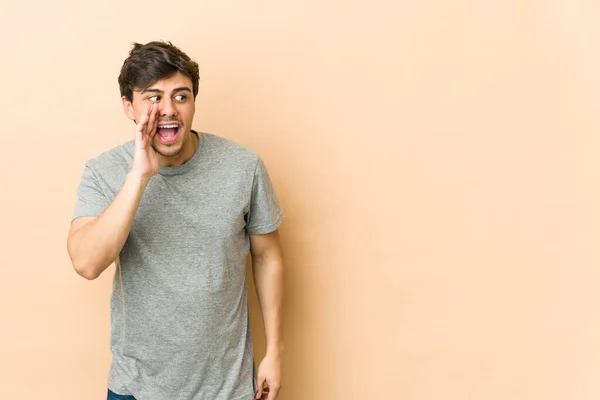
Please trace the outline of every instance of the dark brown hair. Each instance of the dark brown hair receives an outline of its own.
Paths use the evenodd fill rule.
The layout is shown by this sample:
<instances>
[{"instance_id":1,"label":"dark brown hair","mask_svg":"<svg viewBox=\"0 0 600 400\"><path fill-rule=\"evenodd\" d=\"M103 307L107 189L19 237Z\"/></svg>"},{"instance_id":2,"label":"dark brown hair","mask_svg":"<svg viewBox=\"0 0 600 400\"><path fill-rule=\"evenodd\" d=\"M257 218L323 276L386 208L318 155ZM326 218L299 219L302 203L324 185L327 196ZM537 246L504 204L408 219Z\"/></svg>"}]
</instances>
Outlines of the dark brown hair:
<instances>
[{"instance_id":1,"label":"dark brown hair","mask_svg":"<svg viewBox=\"0 0 600 400\"><path fill-rule=\"evenodd\" d=\"M128 57L124 62L119 75L118 80L120 88L121 96L125 96L127 100L133 101L133 89L143 89L147 88L159 80L167 78L179 71L191 79L193 87L193 94L195 99L198 92L199 76L199 68L197 63L170 42L153 41L143 45L138 43L134 43Z\"/></svg>"}]
</instances>

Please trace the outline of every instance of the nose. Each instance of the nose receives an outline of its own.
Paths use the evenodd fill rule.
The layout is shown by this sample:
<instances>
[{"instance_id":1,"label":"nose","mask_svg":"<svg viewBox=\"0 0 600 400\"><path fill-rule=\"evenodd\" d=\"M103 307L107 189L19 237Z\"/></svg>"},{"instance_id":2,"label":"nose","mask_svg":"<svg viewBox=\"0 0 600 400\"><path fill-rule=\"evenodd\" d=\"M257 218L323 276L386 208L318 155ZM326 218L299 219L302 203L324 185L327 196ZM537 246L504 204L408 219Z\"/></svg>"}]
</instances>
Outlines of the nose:
<instances>
[{"instance_id":1,"label":"nose","mask_svg":"<svg viewBox=\"0 0 600 400\"><path fill-rule=\"evenodd\" d=\"M174 103L171 98L165 97L164 96L163 101L159 102L161 103L160 114L163 117L168 117L175 116L177 115L177 111Z\"/></svg>"}]
</instances>

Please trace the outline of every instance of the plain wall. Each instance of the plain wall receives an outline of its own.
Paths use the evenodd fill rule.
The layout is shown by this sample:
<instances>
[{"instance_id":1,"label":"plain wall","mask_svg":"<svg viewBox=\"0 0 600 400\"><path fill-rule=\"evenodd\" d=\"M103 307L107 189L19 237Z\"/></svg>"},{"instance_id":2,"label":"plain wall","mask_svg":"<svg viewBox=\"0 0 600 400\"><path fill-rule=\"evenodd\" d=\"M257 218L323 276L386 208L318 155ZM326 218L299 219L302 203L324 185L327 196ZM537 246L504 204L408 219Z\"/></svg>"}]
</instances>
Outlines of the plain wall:
<instances>
[{"instance_id":1,"label":"plain wall","mask_svg":"<svg viewBox=\"0 0 600 400\"><path fill-rule=\"evenodd\" d=\"M73 272L66 250L66 238L84 161L133 138L134 126L123 114L117 83L118 73L133 41L170 40L200 63L201 79L194 128L235 140L256 149L265 159L286 217L281 229L286 268L285 332L286 346L284 400L316 399L491 400L594 400L600 398L600 269L599 111L600 101L600 6L595 1L412 1L277 1L87 2L63 0L51 2L14 1L1 3L0 162L1 277L0 282L0 379L3 399L104 399L109 362L109 295L114 266L93 282L84 280ZM259 311L255 295L251 299L257 361L265 352Z\"/></svg>"}]
</instances>

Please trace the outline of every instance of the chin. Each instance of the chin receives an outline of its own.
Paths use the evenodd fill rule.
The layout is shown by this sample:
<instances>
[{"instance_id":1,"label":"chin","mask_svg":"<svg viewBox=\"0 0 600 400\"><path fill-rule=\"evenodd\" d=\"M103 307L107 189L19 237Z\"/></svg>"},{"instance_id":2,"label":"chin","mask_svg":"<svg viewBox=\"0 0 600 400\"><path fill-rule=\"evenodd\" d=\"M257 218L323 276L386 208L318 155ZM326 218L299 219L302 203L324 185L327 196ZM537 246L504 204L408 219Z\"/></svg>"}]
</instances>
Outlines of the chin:
<instances>
[{"instance_id":1,"label":"chin","mask_svg":"<svg viewBox=\"0 0 600 400\"><path fill-rule=\"evenodd\" d=\"M155 144L153 147L156 152L160 155L164 157L171 157L175 156L180 153L183 148L183 144L182 143L178 143L169 146L160 144Z\"/></svg>"}]
</instances>

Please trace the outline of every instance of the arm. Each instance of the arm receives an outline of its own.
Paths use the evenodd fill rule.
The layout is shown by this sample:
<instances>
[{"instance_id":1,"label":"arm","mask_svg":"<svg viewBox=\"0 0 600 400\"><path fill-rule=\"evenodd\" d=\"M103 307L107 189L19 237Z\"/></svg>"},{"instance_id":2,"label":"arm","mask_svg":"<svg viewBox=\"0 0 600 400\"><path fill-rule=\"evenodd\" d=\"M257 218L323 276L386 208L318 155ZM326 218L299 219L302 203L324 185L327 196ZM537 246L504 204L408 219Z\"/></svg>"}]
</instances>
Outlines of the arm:
<instances>
[{"instance_id":1,"label":"arm","mask_svg":"<svg viewBox=\"0 0 600 400\"><path fill-rule=\"evenodd\" d=\"M67 248L74 268L77 273L87 279L95 279L110 265L114 262L121 250L131 229L132 224L144 191L149 180L130 173L123 187L108 208L99 217L81 217L72 221L67 241Z\"/></svg>"},{"instance_id":2,"label":"arm","mask_svg":"<svg viewBox=\"0 0 600 400\"><path fill-rule=\"evenodd\" d=\"M123 186L111 204L97 217L80 217L72 221L67 240L67 249L75 271L80 275L90 280L98 277L118 256L127 238L144 191L153 175L157 174L160 166L158 156L151 144L153 138L156 133L158 107L146 105L143 114L137 127L132 168Z\"/></svg>"},{"instance_id":3,"label":"arm","mask_svg":"<svg viewBox=\"0 0 600 400\"><path fill-rule=\"evenodd\" d=\"M259 389L256 399L262 396L264 382L269 383L269 400L275 400L282 385L281 379L282 361L281 363L284 348L282 334L283 304L283 264L278 231L263 235L250 235L250 240L254 280L263 317L267 342L267 354L258 369L258 381Z\"/></svg>"}]
</instances>

